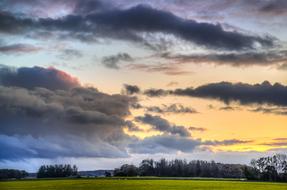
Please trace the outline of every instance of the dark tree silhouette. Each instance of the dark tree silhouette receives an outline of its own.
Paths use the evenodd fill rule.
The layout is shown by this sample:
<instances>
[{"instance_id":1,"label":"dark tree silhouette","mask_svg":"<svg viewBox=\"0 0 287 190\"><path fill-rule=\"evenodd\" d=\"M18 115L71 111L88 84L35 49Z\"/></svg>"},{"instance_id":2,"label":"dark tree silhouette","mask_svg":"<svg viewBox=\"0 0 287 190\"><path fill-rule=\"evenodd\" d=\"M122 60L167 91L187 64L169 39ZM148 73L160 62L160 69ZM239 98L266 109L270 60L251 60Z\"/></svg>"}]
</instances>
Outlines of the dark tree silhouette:
<instances>
[{"instance_id":1,"label":"dark tree silhouette","mask_svg":"<svg viewBox=\"0 0 287 190\"><path fill-rule=\"evenodd\" d=\"M236 178L244 178L244 165L215 163L214 161L210 162L198 160L188 162L185 160L181 160L177 159L169 161L165 159L160 159L159 161L155 161L151 159L144 159L140 164L138 168L133 165L128 165L126 164L121 166L121 167L114 170L114 176L150 176L173 177L213 177Z\"/></svg>"},{"instance_id":2,"label":"dark tree silhouette","mask_svg":"<svg viewBox=\"0 0 287 190\"><path fill-rule=\"evenodd\" d=\"M64 164L66 165L44 165L39 168L37 175L38 178L49 178L62 177L66 177L77 176L78 172L78 170L76 166L72 166L68 164Z\"/></svg>"},{"instance_id":3,"label":"dark tree silhouette","mask_svg":"<svg viewBox=\"0 0 287 190\"><path fill-rule=\"evenodd\" d=\"M0 179L19 179L24 178L28 176L28 173L27 172L23 170L7 169L0 169Z\"/></svg>"},{"instance_id":4,"label":"dark tree silhouette","mask_svg":"<svg viewBox=\"0 0 287 190\"><path fill-rule=\"evenodd\" d=\"M256 160L252 160L250 166L237 164L229 164L217 163L213 161L209 162L200 160L195 160L188 162L185 160L181 160L177 159L169 161L165 159L160 159L159 161L155 161L152 159L146 159L141 162L138 168L135 166L126 164L114 170L114 176L150 176L173 177L203 177L226 178L246 178L249 180L279 181L287 181L287 156L282 154L278 154L271 157L263 157Z\"/></svg>"},{"instance_id":5,"label":"dark tree silhouette","mask_svg":"<svg viewBox=\"0 0 287 190\"><path fill-rule=\"evenodd\" d=\"M116 168L114 171L114 176L137 176L139 172L138 173L138 168L136 166L132 165L125 164L123 165L119 168Z\"/></svg>"},{"instance_id":6,"label":"dark tree silhouette","mask_svg":"<svg viewBox=\"0 0 287 190\"><path fill-rule=\"evenodd\" d=\"M254 158L251 162L251 164L253 172L252 172L250 168L247 172L248 174L253 173L253 175L249 176L250 175L246 175L247 180L248 179L255 179L267 181L282 181L287 182L287 155L282 154L278 154L273 156L267 157L263 157L256 160Z\"/></svg>"}]
</instances>

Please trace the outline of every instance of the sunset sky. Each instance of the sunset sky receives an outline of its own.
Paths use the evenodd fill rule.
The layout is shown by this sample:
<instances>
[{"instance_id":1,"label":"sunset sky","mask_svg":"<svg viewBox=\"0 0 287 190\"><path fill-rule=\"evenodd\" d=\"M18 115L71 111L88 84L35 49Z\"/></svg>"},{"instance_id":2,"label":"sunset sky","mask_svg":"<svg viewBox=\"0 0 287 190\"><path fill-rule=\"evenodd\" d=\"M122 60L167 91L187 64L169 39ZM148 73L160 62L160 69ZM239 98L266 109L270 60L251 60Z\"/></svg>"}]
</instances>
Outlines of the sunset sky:
<instances>
[{"instance_id":1,"label":"sunset sky","mask_svg":"<svg viewBox=\"0 0 287 190\"><path fill-rule=\"evenodd\" d=\"M214 160L218 162L248 164L252 158L286 152L287 146L287 0L157 0L44 0L0 0L0 168L19 168L34 172L41 164L69 163L78 165L80 170L111 169L125 163L137 164L144 158L171 158Z\"/></svg>"}]
</instances>

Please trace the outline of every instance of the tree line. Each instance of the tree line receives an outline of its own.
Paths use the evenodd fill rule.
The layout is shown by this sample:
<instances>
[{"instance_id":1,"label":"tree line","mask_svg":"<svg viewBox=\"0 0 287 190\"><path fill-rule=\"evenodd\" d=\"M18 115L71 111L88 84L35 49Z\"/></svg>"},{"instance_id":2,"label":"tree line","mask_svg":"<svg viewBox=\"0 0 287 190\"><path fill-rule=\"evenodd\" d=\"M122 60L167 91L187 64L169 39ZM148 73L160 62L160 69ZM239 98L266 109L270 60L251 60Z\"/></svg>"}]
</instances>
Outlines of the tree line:
<instances>
[{"instance_id":1,"label":"tree line","mask_svg":"<svg viewBox=\"0 0 287 190\"><path fill-rule=\"evenodd\" d=\"M217 163L213 161L209 161L195 160L188 162L184 160L177 159L169 161L165 159L160 159L159 161L155 161L152 159L147 159L143 160L138 167L134 165L130 164L125 164L120 167L114 170L114 176L148 176L171 177L201 177L224 178L245 178L249 180L276 181L282 181L287 182L287 156L282 154L278 154L270 157L263 157L256 160L252 160L250 166L237 164L229 164Z\"/></svg>"},{"instance_id":2,"label":"tree line","mask_svg":"<svg viewBox=\"0 0 287 190\"><path fill-rule=\"evenodd\" d=\"M114 169L113 176L147 176L170 177L201 177L224 178L245 178L249 180L274 181L287 182L287 155L281 154L276 155L252 160L249 166L238 164L229 164L217 163L213 161L192 160L188 162L185 160L177 159L173 160L161 159L157 161L150 159L142 160L138 167L131 164L125 164L118 168ZM78 176L78 169L76 165L64 164L66 165L42 165L37 172L37 178L46 178L67 177ZM24 170L0 169L0 179L19 179L27 177L28 173ZM110 177L111 173L107 172L105 176Z\"/></svg>"},{"instance_id":3,"label":"tree line","mask_svg":"<svg viewBox=\"0 0 287 190\"><path fill-rule=\"evenodd\" d=\"M64 177L68 177L77 176L78 174L78 169L76 166L76 165L71 166L70 164L66 164L64 165L42 165L39 169L37 173L37 178L47 178Z\"/></svg>"},{"instance_id":4,"label":"tree line","mask_svg":"<svg viewBox=\"0 0 287 190\"><path fill-rule=\"evenodd\" d=\"M0 169L0 180L7 179L19 179L24 178L28 176L28 173L27 172L23 170L9 169Z\"/></svg>"},{"instance_id":5,"label":"tree line","mask_svg":"<svg viewBox=\"0 0 287 190\"><path fill-rule=\"evenodd\" d=\"M253 159L250 164L252 167L248 169L250 170L245 170L245 175L247 179L253 180L272 181L276 181L287 182L287 155L283 154L277 154L277 155L266 157L262 157L258 159Z\"/></svg>"},{"instance_id":6,"label":"tree line","mask_svg":"<svg viewBox=\"0 0 287 190\"><path fill-rule=\"evenodd\" d=\"M203 177L226 178L244 178L243 168L246 166L238 164L227 164L217 163L213 161L209 162L200 160L195 160L188 162L184 160L177 159L169 161L165 159L160 159L159 161L155 161L152 159L145 159L140 163L139 168L133 165L125 164L120 167L114 170L114 176L148 176L171 177Z\"/></svg>"}]
</instances>

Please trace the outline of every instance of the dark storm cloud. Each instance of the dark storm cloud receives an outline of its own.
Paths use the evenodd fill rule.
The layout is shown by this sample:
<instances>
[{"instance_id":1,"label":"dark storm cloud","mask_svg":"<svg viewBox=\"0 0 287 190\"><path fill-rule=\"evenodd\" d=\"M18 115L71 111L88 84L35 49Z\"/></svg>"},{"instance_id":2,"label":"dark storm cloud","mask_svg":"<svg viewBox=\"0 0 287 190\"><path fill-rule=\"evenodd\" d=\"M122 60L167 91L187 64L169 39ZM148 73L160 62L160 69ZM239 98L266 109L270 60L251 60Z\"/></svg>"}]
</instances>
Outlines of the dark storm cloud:
<instances>
[{"instance_id":1,"label":"dark storm cloud","mask_svg":"<svg viewBox=\"0 0 287 190\"><path fill-rule=\"evenodd\" d=\"M169 53L164 53L160 55L160 57L168 60L172 60L179 64L186 63L209 63L219 65L230 65L235 67L244 66L251 66L256 65L260 66L277 65L284 63L287 63L287 51L285 50L279 50L279 51L257 52L234 53L209 54L203 54L181 55L173 55Z\"/></svg>"},{"instance_id":2,"label":"dark storm cloud","mask_svg":"<svg viewBox=\"0 0 287 190\"><path fill-rule=\"evenodd\" d=\"M217 99L222 101L228 104L233 101L237 101L242 104L269 104L283 106L287 106L287 87L279 83L271 84L267 81L262 82L264 83L258 84L253 85L244 83L233 83L227 82L213 83L205 85L200 86L196 88L176 89L172 93L176 95L197 97L206 98Z\"/></svg>"},{"instance_id":3,"label":"dark storm cloud","mask_svg":"<svg viewBox=\"0 0 287 190\"><path fill-rule=\"evenodd\" d=\"M8 141L3 144L7 147L9 146L10 154L6 153L5 156L0 159L4 159L9 156L15 159L34 158L75 157L124 157L128 156L125 146L131 138L123 133L123 128L126 124L124 116L128 114L129 98L118 95L109 95L101 93L94 89L76 88L69 90L50 91L42 88L31 90L21 88L5 87L0 87L0 121L1 119L0 133L8 138L11 137L13 141ZM25 150L29 150L31 154L17 155L14 151L13 146L17 151L19 146L13 142L20 138L22 145L25 145ZM29 142L24 140L28 138Z\"/></svg>"},{"instance_id":4,"label":"dark storm cloud","mask_svg":"<svg viewBox=\"0 0 287 190\"><path fill-rule=\"evenodd\" d=\"M211 48L218 48L238 50L248 48L246 49L254 48L254 43L258 43L264 46L273 46L273 40L267 37L265 38L246 35L236 32L225 31L219 24L217 25L206 23L201 23L191 20L186 20L176 16L169 12L162 11L145 6L137 6L126 10L112 11L97 15L92 15L87 18L99 24L105 25L115 30L130 30L146 32L160 32L173 34L185 40L190 41L196 44L205 46Z\"/></svg>"},{"instance_id":5,"label":"dark storm cloud","mask_svg":"<svg viewBox=\"0 0 287 190\"><path fill-rule=\"evenodd\" d=\"M128 95L132 95L140 93L140 88L138 86L134 85L124 84L124 87L123 92Z\"/></svg>"},{"instance_id":6,"label":"dark storm cloud","mask_svg":"<svg viewBox=\"0 0 287 190\"><path fill-rule=\"evenodd\" d=\"M265 81L260 84L253 84L255 85L244 83L234 83L226 82L212 83L193 88L192 87L188 88L171 90L157 89L148 89L144 91L144 94L151 97L156 97L169 95L186 96L204 98L212 99L216 99L222 101L227 104L234 102L238 102L243 105L250 104L267 104L281 106L287 106L287 87L279 83L270 84L268 81Z\"/></svg>"},{"instance_id":7,"label":"dark storm cloud","mask_svg":"<svg viewBox=\"0 0 287 190\"><path fill-rule=\"evenodd\" d=\"M143 42L144 40L139 33L144 32L159 32L167 34L172 34L182 39L208 48L217 49L237 50L248 49L254 49L256 44L266 47L274 46L274 39L270 37L266 37L254 36L233 31L225 31L220 24L200 23L193 20L189 20L181 18L169 12L163 11L146 6L139 5L137 6L123 10L117 9L104 11L90 14L85 16L81 15L69 15L63 18L56 19L44 18L36 20L25 18L17 17L7 13L0 13L0 31L7 33L21 33L24 31L36 30L59 31L66 31L74 33L90 33L104 37L126 39L126 40L139 41Z\"/></svg>"},{"instance_id":8,"label":"dark storm cloud","mask_svg":"<svg viewBox=\"0 0 287 190\"><path fill-rule=\"evenodd\" d=\"M41 50L43 48L33 46L33 45L26 44L22 44L18 43L20 44L3 45L0 44L0 53L5 54L15 54L28 53L37 52Z\"/></svg>"},{"instance_id":9,"label":"dark storm cloud","mask_svg":"<svg viewBox=\"0 0 287 190\"><path fill-rule=\"evenodd\" d=\"M156 130L169 134L178 135L183 137L187 137L191 135L187 128L186 128L183 126L178 126L170 123L165 119L164 119L159 116L155 116L148 114L143 115L145 116L139 116L134 119L137 121L146 124L150 125L154 130Z\"/></svg>"},{"instance_id":10,"label":"dark storm cloud","mask_svg":"<svg viewBox=\"0 0 287 190\"><path fill-rule=\"evenodd\" d=\"M129 62L133 61L133 59L129 54L125 53L119 53L116 55L107 56L103 57L102 62L103 65L108 68L113 69L118 69L120 68L119 64L121 63L119 62Z\"/></svg>"},{"instance_id":11,"label":"dark storm cloud","mask_svg":"<svg viewBox=\"0 0 287 190\"><path fill-rule=\"evenodd\" d=\"M88 133L96 129L89 125L103 125L107 129L111 126L117 127L115 126L125 125L125 121L121 118L129 114L129 103L131 100L127 97L119 95L108 95L100 92L92 88L84 88L80 87L69 90L59 90L53 91L42 88L39 88L32 90L22 88L6 87L1 86L0 90L1 114L1 121L3 125L1 132L9 135L20 134L31 134L39 136L49 134L49 129L53 133L57 132L80 133ZM26 121L27 123L25 127L20 124L21 120L24 126ZM37 127L41 124L43 127Z\"/></svg>"},{"instance_id":12,"label":"dark storm cloud","mask_svg":"<svg viewBox=\"0 0 287 190\"><path fill-rule=\"evenodd\" d=\"M9 13L5 12L0 12L0 33L17 34L21 33L25 30L23 29L27 29L30 27L34 28L35 23L34 21L28 18L18 18L14 16Z\"/></svg>"},{"instance_id":13,"label":"dark storm cloud","mask_svg":"<svg viewBox=\"0 0 287 190\"><path fill-rule=\"evenodd\" d=\"M0 85L7 86L14 86L27 88L31 89L37 87L41 87L53 90L54 89L68 89L79 86L79 83L76 78L71 77L71 76L66 73L56 69L52 68L48 68L48 69L36 66L31 68L28 67L14 68L9 67L5 66L0 66Z\"/></svg>"},{"instance_id":14,"label":"dark storm cloud","mask_svg":"<svg viewBox=\"0 0 287 190\"><path fill-rule=\"evenodd\" d=\"M0 133L1 137L0 144L1 149L5 147L5 153L1 154L0 160L11 159L40 158L71 157L127 157L126 147L133 137L128 136L123 132L123 128L132 125L124 118L130 114L129 107L135 99L122 95L111 95L100 92L96 89L83 87L76 83L74 85L66 84L65 81L74 78L61 71L53 69L52 72L60 73L65 77L60 79L53 73L51 75L49 69L41 68L25 68L12 69L7 67L3 67L0 73L1 82L0 89ZM26 85L31 78L37 80L36 84L32 84ZM22 74L22 69L29 74L22 75L18 76L19 70ZM53 81L53 86L47 85L47 81ZM44 74L44 79L37 79Z\"/></svg>"}]
</instances>

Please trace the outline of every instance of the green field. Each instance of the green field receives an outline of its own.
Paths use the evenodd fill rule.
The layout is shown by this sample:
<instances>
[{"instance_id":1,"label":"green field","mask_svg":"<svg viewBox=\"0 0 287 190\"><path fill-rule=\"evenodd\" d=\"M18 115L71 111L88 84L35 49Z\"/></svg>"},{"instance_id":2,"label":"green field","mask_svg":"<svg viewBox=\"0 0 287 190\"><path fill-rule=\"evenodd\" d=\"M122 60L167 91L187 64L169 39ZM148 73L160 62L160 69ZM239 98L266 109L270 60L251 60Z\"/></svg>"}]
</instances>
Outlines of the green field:
<instances>
[{"instance_id":1,"label":"green field","mask_svg":"<svg viewBox=\"0 0 287 190\"><path fill-rule=\"evenodd\" d=\"M158 179L150 180L137 180L115 179L65 179L61 180L32 180L14 181L0 182L0 189L3 190L52 190L106 190L190 190L223 190L227 189L236 190L287 190L287 184L281 183L272 183L254 182L232 181L201 180L156 180Z\"/></svg>"},{"instance_id":2,"label":"green field","mask_svg":"<svg viewBox=\"0 0 287 190\"><path fill-rule=\"evenodd\" d=\"M281 183L271 183L255 182L233 181L200 180L155 180L136 180L114 179L67 179L63 180L32 180L14 181L0 182L0 190L12 190L16 189L31 190L47 190L51 189L62 190L93 190L91 189L100 190L147 190L186 190L190 189L195 190L225 189L238 190L277 190L287 190L287 184Z\"/></svg>"}]
</instances>

